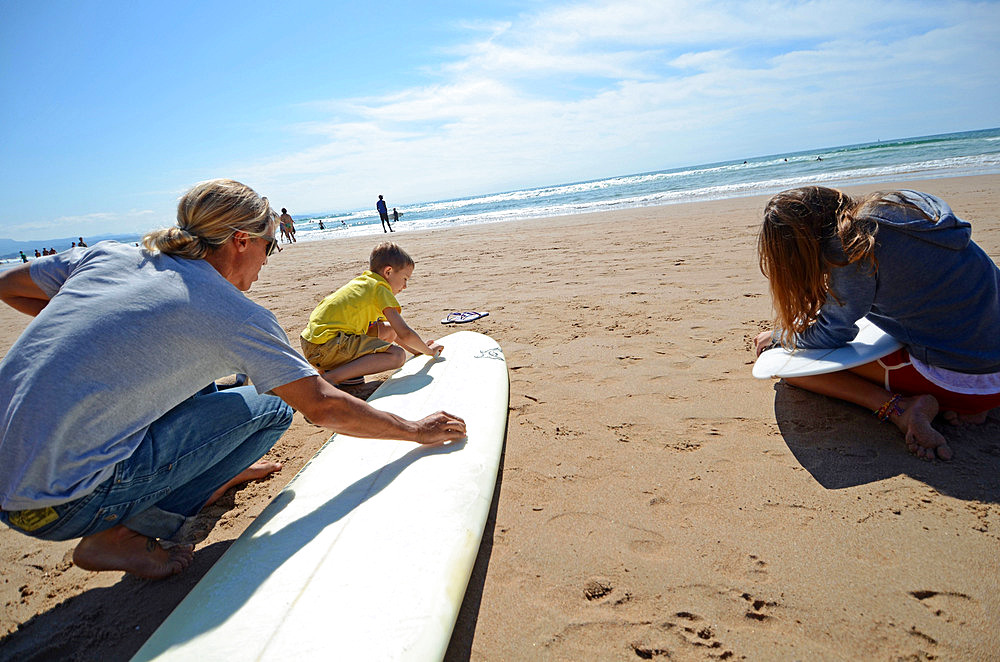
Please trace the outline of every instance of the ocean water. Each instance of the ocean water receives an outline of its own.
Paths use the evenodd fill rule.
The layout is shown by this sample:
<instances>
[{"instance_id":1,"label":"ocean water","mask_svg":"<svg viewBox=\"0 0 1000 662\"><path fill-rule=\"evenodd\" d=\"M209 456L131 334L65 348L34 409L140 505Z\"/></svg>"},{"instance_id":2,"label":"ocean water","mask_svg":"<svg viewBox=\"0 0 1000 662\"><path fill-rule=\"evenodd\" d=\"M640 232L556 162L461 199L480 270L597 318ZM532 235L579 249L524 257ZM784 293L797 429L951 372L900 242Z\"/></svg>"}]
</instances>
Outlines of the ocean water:
<instances>
[{"instance_id":1,"label":"ocean water","mask_svg":"<svg viewBox=\"0 0 1000 662\"><path fill-rule=\"evenodd\" d=\"M395 203L402 217L394 227L400 232L523 219L766 194L806 184L840 185L1000 173L1000 128L900 139L757 157L593 180L405 205L388 200L390 211ZM372 208L295 218L298 241L334 239L338 237L381 234L381 226L372 201ZM0 270L20 262L11 256L0 262Z\"/></svg>"},{"instance_id":2,"label":"ocean water","mask_svg":"<svg viewBox=\"0 0 1000 662\"><path fill-rule=\"evenodd\" d=\"M400 231L448 228L454 226L543 217L765 194L814 183L828 186L1000 173L1000 128L992 129L900 139L765 156L587 181L398 206L400 221L393 227ZM305 241L381 233L381 224L373 208L296 218L296 239ZM388 199L391 218L393 201Z\"/></svg>"}]
</instances>

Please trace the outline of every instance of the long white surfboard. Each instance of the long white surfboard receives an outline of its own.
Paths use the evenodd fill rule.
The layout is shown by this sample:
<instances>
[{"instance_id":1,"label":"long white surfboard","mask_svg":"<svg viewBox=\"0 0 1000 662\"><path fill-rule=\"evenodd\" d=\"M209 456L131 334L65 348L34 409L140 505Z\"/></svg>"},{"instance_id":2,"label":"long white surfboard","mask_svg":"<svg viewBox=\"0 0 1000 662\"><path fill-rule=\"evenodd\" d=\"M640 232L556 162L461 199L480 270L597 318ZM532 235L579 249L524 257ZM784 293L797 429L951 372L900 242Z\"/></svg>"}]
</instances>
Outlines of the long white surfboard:
<instances>
[{"instance_id":1,"label":"long white surfboard","mask_svg":"<svg viewBox=\"0 0 1000 662\"><path fill-rule=\"evenodd\" d=\"M443 409L466 420L467 440L432 448L408 442L361 439L335 434L222 556L137 653L133 660L192 661L235 660L440 660L444 656L475 561L493 495L506 426L509 385L506 360L496 341L482 334L462 330L442 338L442 358L414 357L367 400L375 407L413 420Z\"/></svg>"},{"instance_id":2,"label":"long white surfboard","mask_svg":"<svg viewBox=\"0 0 1000 662\"><path fill-rule=\"evenodd\" d=\"M809 376L830 373L855 367L881 358L900 348L902 344L887 334L865 317L856 323L860 331L853 341L842 347L830 349L801 349L793 351L778 347L763 351L754 364L752 371L753 376L760 379Z\"/></svg>"}]
</instances>

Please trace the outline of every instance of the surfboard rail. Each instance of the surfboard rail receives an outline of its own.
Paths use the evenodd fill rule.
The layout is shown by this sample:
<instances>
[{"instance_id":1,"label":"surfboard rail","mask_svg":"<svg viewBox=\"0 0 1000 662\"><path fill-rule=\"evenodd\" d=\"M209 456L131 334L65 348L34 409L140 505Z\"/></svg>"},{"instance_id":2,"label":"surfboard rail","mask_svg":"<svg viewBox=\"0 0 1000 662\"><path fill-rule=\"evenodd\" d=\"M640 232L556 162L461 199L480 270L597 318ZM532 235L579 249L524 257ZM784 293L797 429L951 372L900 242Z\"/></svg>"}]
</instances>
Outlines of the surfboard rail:
<instances>
[{"instance_id":1,"label":"surfboard rail","mask_svg":"<svg viewBox=\"0 0 1000 662\"><path fill-rule=\"evenodd\" d=\"M758 379L766 379L810 376L835 372L855 367L881 358L902 347L902 343L887 334L867 318L862 318L856 323L859 328L859 332L853 341L841 347L836 348L788 350L779 346L765 351L757 358L752 370L753 376Z\"/></svg>"}]
</instances>

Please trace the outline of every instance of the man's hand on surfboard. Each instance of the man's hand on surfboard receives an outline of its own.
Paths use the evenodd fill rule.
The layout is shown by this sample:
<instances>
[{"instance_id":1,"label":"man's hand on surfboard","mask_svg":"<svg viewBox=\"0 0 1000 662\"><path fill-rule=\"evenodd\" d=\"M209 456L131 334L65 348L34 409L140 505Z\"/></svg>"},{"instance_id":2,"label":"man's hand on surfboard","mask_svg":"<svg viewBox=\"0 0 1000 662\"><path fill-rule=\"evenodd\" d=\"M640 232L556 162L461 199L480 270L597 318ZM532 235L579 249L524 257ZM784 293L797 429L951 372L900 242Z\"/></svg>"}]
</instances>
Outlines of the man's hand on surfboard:
<instances>
[{"instance_id":1,"label":"man's hand on surfboard","mask_svg":"<svg viewBox=\"0 0 1000 662\"><path fill-rule=\"evenodd\" d=\"M440 411L416 422L417 428L417 443L424 444L434 444L462 439L466 436L466 426L464 420L446 412Z\"/></svg>"}]
</instances>

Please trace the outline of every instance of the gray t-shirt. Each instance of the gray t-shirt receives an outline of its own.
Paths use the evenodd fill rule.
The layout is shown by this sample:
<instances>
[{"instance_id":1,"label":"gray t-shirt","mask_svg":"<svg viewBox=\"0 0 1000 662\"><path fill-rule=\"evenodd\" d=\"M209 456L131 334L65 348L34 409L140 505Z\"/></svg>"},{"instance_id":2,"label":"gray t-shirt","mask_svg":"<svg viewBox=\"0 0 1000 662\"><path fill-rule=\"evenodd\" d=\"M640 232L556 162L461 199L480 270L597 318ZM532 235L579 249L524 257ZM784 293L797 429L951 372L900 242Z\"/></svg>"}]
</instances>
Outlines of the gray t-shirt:
<instances>
[{"instance_id":1,"label":"gray t-shirt","mask_svg":"<svg viewBox=\"0 0 1000 662\"><path fill-rule=\"evenodd\" d=\"M31 278L52 299L12 346L0 366L0 508L18 510L60 504L86 495L110 475L116 463L132 454L152 422L214 380L235 373L247 373L260 393L317 373L289 344L286 335L271 312L250 300L204 260L187 260L112 242L101 242L90 248L75 249L32 261Z\"/></svg>"}]
</instances>

